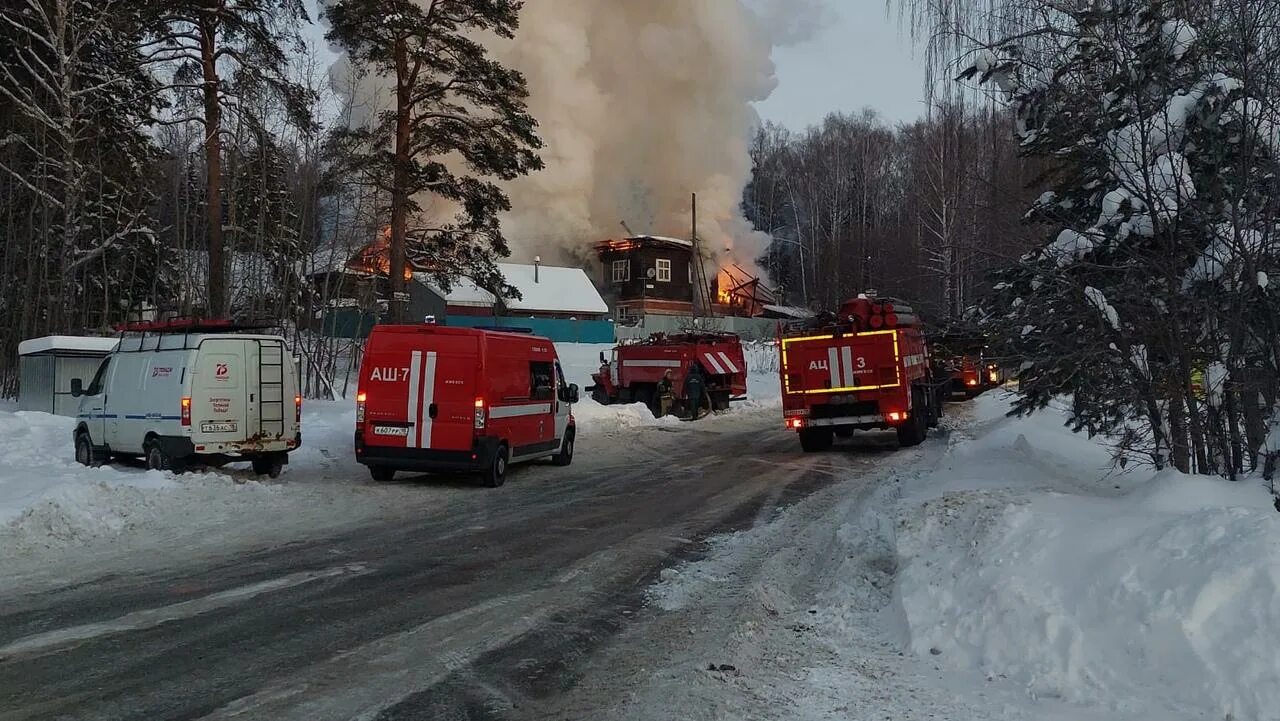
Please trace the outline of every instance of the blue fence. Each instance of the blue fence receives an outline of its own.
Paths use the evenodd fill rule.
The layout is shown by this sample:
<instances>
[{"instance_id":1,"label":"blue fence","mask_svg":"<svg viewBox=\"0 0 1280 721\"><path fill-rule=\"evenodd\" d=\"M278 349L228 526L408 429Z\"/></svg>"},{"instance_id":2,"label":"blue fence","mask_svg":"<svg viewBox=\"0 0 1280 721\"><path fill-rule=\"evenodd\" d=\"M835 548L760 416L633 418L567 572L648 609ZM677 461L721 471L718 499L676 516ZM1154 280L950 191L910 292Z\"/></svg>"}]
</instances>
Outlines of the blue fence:
<instances>
[{"instance_id":1,"label":"blue fence","mask_svg":"<svg viewBox=\"0 0 1280 721\"><path fill-rule=\"evenodd\" d=\"M542 336L556 342L599 343L613 343L615 339L613 322L608 320L580 320L502 316L450 316L441 324L458 327L505 327L529 329L536 335Z\"/></svg>"}]
</instances>

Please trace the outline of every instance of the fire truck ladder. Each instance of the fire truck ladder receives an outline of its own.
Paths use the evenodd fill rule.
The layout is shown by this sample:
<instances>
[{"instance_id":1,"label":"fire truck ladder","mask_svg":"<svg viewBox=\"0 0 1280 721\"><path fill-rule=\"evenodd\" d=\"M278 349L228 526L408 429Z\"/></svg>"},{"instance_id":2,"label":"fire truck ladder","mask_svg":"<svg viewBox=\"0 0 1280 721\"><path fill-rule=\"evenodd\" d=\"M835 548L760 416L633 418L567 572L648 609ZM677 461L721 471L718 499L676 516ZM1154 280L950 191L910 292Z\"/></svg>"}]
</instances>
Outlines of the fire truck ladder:
<instances>
[{"instance_id":1,"label":"fire truck ladder","mask_svg":"<svg viewBox=\"0 0 1280 721\"><path fill-rule=\"evenodd\" d=\"M282 342L259 340L259 370L258 374L260 399L259 406L259 429L263 438L278 438L283 436L285 430L284 365L284 348Z\"/></svg>"}]
</instances>

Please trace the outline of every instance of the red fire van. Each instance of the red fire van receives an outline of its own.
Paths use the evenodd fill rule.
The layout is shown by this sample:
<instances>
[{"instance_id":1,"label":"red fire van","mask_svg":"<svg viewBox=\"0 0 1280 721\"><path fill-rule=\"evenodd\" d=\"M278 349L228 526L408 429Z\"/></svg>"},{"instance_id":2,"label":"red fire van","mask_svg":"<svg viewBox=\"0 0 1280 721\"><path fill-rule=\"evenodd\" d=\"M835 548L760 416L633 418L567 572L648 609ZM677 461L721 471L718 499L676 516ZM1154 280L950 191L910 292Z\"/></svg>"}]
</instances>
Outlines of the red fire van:
<instances>
[{"instance_id":1,"label":"red fire van","mask_svg":"<svg viewBox=\"0 0 1280 721\"><path fill-rule=\"evenodd\" d=\"M390 481L397 471L476 471L490 488L503 485L508 464L550 458L558 465L568 465L572 460L576 430L570 406L578 400L579 387L565 382L553 342L530 334L424 325L376 325L369 338L360 371L357 393L355 448L357 459L369 468L374 480Z\"/></svg>"}]
</instances>

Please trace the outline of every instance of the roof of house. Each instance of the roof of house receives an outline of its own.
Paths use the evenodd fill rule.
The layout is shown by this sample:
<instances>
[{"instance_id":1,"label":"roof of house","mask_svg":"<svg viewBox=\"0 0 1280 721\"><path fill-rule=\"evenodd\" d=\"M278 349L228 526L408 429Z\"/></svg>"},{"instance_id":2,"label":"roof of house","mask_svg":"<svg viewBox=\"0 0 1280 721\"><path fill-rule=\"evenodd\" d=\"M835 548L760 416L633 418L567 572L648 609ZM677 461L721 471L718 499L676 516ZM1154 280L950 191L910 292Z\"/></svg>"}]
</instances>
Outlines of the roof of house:
<instances>
[{"instance_id":1,"label":"roof of house","mask_svg":"<svg viewBox=\"0 0 1280 721\"><path fill-rule=\"evenodd\" d=\"M510 311L598 314L607 314L610 310L583 269L542 265L537 268L538 281L534 282L535 266L527 264L499 263L498 267L508 284L520 291L522 299L506 299L505 304ZM493 307L496 297L467 279L456 280L450 293L445 293L424 274L415 274L415 278L452 305L479 307Z\"/></svg>"},{"instance_id":2,"label":"roof of house","mask_svg":"<svg viewBox=\"0 0 1280 721\"><path fill-rule=\"evenodd\" d=\"M772 313L781 316L799 319L811 318L816 314L813 311L799 307L768 304L764 304L760 307L767 313Z\"/></svg>"},{"instance_id":3,"label":"roof of house","mask_svg":"<svg viewBox=\"0 0 1280 721\"><path fill-rule=\"evenodd\" d=\"M658 241L680 245L688 247L692 247L692 241L685 239L664 236L650 235L640 235L627 238L627 240L649 240Z\"/></svg>"},{"instance_id":4,"label":"roof of house","mask_svg":"<svg viewBox=\"0 0 1280 721\"><path fill-rule=\"evenodd\" d=\"M60 351L66 351L80 353L99 353L104 355L114 351L120 339L113 337L47 336L23 341L18 346L18 355L32 355Z\"/></svg>"}]
</instances>

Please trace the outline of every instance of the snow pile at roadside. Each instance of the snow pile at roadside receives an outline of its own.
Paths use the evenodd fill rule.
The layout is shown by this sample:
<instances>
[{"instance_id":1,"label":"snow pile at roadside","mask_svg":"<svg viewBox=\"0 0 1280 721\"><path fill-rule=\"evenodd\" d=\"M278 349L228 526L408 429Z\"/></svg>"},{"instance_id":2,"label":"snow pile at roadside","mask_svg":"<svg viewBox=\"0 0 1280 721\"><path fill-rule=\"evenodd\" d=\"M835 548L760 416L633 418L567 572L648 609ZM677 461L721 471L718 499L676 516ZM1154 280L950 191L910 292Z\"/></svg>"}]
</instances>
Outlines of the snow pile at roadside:
<instances>
[{"instance_id":1,"label":"snow pile at roadside","mask_svg":"<svg viewBox=\"0 0 1280 721\"><path fill-rule=\"evenodd\" d=\"M1280 719L1280 655L1274 650L1280 629L1280 520L1266 491L1256 482L1231 483L1170 472L1107 476L1105 450L1061 427L1062 416L1051 410L1029 419L995 419L1003 404L989 397L973 410L984 427L976 440L958 445L940 471L909 488L897 535L902 568L896 587L913 651L956 669L975 670L1023 683L1030 694L1126 712L1162 710L1165 714L1199 718Z\"/></svg>"},{"instance_id":2,"label":"snow pile at roadside","mask_svg":"<svg viewBox=\"0 0 1280 721\"><path fill-rule=\"evenodd\" d=\"M76 464L71 441L74 419L33 412L4 412L0 413L0 525L46 524L48 533L54 536L70 536L83 529L91 534L118 532L127 524L128 513L102 513L103 500L111 496L126 496L136 501L143 495L142 491L162 489L170 485L171 478L165 474L142 471L127 473L108 467L93 469Z\"/></svg>"},{"instance_id":3,"label":"snow pile at roadside","mask_svg":"<svg viewBox=\"0 0 1280 721\"><path fill-rule=\"evenodd\" d=\"M352 403L311 401L304 404L304 446L291 455L285 474L278 482L258 478L244 462L219 469L200 469L180 475L147 470L138 463L116 462L93 469L76 464L71 439L74 419L41 413L0 411L0 556L22 555L36 549L65 547L122 535L143 528L216 526L256 515L301 519L319 513L343 513L342 509L327 509L327 497L314 493L312 486L363 479L365 475L351 453ZM317 495L326 505L301 509Z\"/></svg>"}]
</instances>

